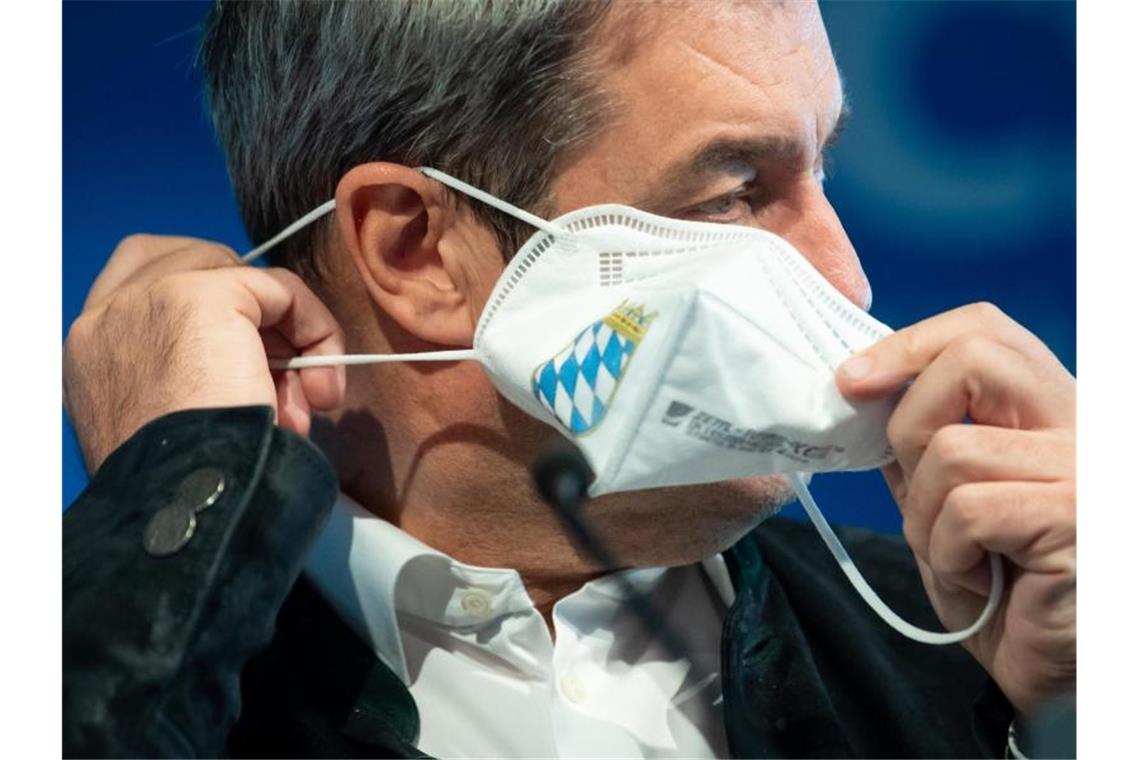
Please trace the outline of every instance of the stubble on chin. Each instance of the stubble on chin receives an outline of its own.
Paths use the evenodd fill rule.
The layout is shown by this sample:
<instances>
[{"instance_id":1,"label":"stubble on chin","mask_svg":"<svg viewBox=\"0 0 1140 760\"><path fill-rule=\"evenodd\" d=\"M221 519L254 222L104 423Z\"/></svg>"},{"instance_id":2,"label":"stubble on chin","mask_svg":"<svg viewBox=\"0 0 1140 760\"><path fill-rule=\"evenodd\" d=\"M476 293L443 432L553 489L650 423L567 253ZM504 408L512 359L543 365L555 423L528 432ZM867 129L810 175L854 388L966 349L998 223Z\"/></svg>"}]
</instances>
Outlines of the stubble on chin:
<instances>
[{"instance_id":1,"label":"stubble on chin","mask_svg":"<svg viewBox=\"0 0 1140 760\"><path fill-rule=\"evenodd\" d=\"M795 498L787 480L780 475L742 480L605 495L591 502L583 515L606 540L622 566L643 567L679 566L703 560L727 549Z\"/></svg>"}]
</instances>

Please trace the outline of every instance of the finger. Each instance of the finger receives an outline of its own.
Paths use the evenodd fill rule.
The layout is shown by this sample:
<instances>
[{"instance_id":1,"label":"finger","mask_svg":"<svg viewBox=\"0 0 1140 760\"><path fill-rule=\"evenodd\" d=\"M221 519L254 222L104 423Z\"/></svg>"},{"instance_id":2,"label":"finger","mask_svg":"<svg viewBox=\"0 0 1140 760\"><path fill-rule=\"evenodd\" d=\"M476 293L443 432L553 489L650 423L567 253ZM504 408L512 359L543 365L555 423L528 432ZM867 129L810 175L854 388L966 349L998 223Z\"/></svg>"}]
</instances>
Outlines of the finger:
<instances>
[{"instance_id":1,"label":"finger","mask_svg":"<svg viewBox=\"0 0 1140 760\"><path fill-rule=\"evenodd\" d=\"M887 435L896 456L906 473L912 473L934 432L968 418L978 423L1010 428L1035 429L1065 426L1070 423L1074 408L1071 386L1060 386L1043 377L1028 358L990 339L969 337L953 342L907 389L888 422Z\"/></svg>"},{"instance_id":2,"label":"finger","mask_svg":"<svg viewBox=\"0 0 1140 760\"><path fill-rule=\"evenodd\" d=\"M276 380L278 407L278 426L291 430L304 437L308 436L311 420L311 410L302 387L300 375L297 371L290 370L282 373Z\"/></svg>"},{"instance_id":3,"label":"finger","mask_svg":"<svg viewBox=\"0 0 1140 760\"><path fill-rule=\"evenodd\" d=\"M990 562L984 561L973 570L952 579L940 576L934 572L928 564L920 558L916 557L922 581L928 596L934 604L939 618L948 629L957 629L967 626L979 617L988 600L990 589ZM979 645L984 650L983 640L994 635L993 628L988 626L973 638L962 643L969 649L977 652ZM1008 607L1008 595L1003 595L990 626L999 625L1004 616L1003 608ZM1005 569L1005 580L1007 587L1016 581L1016 569Z\"/></svg>"},{"instance_id":4,"label":"finger","mask_svg":"<svg viewBox=\"0 0 1140 760\"><path fill-rule=\"evenodd\" d=\"M276 359L290 358L296 355L297 351L285 337L272 328L268 328L260 330L260 333L267 358ZM275 376L280 370L273 370Z\"/></svg>"},{"instance_id":5,"label":"finger","mask_svg":"<svg viewBox=\"0 0 1140 760\"><path fill-rule=\"evenodd\" d=\"M306 435L311 423L311 402L306 398L300 379L300 372L296 370L272 370L276 393L277 423L281 426L294 431L302 435ZM295 355L296 351L282 335L271 328L260 332L267 357L287 357Z\"/></svg>"},{"instance_id":6,"label":"finger","mask_svg":"<svg viewBox=\"0 0 1140 760\"><path fill-rule=\"evenodd\" d=\"M160 260L178 253L181 260L184 254L205 257L214 262L220 261L225 251L236 260L236 254L224 246L210 241L188 237L136 234L123 239L116 248L93 284L84 305L84 310L97 306L129 280ZM209 268L205 266L185 266L184 269ZM169 267L165 273L177 271Z\"/></svg>"},{"instance_id":7,"label":"finger","mask_svg":"<svg viewBox=\"0 0 1140 760\"><path fill-rule=\"evenodd\" d=\"M155 281L162 277L185 271L207 270L228 267L243 266L237 254L227 246L207 241L197 241L192 245L183 247L154 258L137 269L122 282L120 287L130 284L144 284Z\"/></svg>"},{"instance_id":8,"label":"finger","mask_svg":"<svg viewBox=\"0 0 1140 760\"><path fill-rule=\"evenodd\" d=\"M331 411L337 409L343 403L346 392L346 369L343 365L331 367L313 367L300 370L300 377L307 400L313 408L322 411ZM307 353L305 355L323 354L328 355L345 353L343 348L338 349L329 344Z\"/></svg>"},{"instance_id":9,"label":"finger","mask_svg":"<svg viewBox=\"0 0 1140 760\"><path fill-rule=\"evenodd\" d=\"M338 407L343 399L346 386L345 367L320 367L289 370L301 378L302 389L311 408L323 411L330 411ZM300 352L284 336L274 328L260 331L266 356L271 359L287 359L297 356ZM334 340L319 349L334 354L343 353L343 349ZM283 371L273 370L275 379Z\"/></svg>"},{"instance_id":10,"label":"finger","mask_svg":"<svg viewBox=\"0 0 1140 760\"><path fill-rule=\"evenodd\" d=\"M931 570L946 582L975 585L978 565L986 565L986 553L1000 553L1027 572L1075 576L1075 489L1071 481L1049 483L996 481L983 483L970 483L955 488L948 496L931 533L929 562Z\"/></svg>"},{"instance_id":11,"label":"finger","mask_svg":"<svg viewBox=\"0 0 1140 760\"><path fill-rule=\"evenodd\" d=\"M970 568L956 573L948 574L939 574L928 567L929 571L944 592L952 592L965 591L983 598L987 598L992 584L990 561L983 559ZM983 554L983 558L989 555Z\"/></svg>"},{"instance_id":12,"label":"finger","mask_svg":"<svg viewBox=\"0 0 1140 760\"><path fill-rule=\"evenodd\" d=\"M904 535L915 553L924 558L928 557L931 530L949 494L961 486L974 482L1005 481L1055 482L1071 476L1075 454L1071 440L1051 431L1026 431L975 425L959 424L942 428L934 436L908 482L905 504L901 504L904 517Z\"/></svg>"},{"instance_id":13,"label":"finger","mask_svg":"<svg viewBox=\"0 0 1140 760\"><path fill-rule=\"evenodd\" d=\"M893 461L880 468L881 472L894 500L902 508L906 499L906 482L903 470L897 461Z\"/></svg>"},{"instance_id":14,"label":"finger","mask_svg":"<svg viewBox=\"0 0 1140 760\"><path fill-rule=\"evenodd\" d=\"M228 267L207 271L182 272L162 278L155 287L168 291L168 297L176 299L191 291L202 295L198 305L206 315L215 315L218 329L231 329L234 311L250 322L261 332L263 344L268 333L273 332L285 340L284 344L276 343L272 347L279 356L344 354L345 344L343 333L332 314L297 275L282 269L243 267ZM311 396L310 403L317 403L323 409L332 409L342 403L345 391L345 375L343 367L304 368L299 376L303 387Z\"/></svg>"},{"instance_id":15,"label":"finger","mask_svg":"<svg viewBox=\"0 0 1140 760\"><path fill-rule=\"evenodd\" d=\"M246 297L239 299L237 308L261 329L270 328L286 341L293 353L277 352L274 357L332 355L345 353L344 334L330 311L296 274L279 268L258 269L247 267L227 272L227 281L235 282L244 289ZM337 407L343 402L346 386L345 367L309 367L299 372L301 387L311 407L327 411Z\"/></svg>"},{"instance_id":16,"label":"finger","mask_svg":"<svg viewBox=\"0 0 1140 760\"><path fill-rule=\"evenodd\" d=\"M991 304L981 303L962 307L927 319L890 335L844 362L837 372L836 381L841 393L852 399L881 397L889 395L917 376L951 344L963 336L985 337L1029 358L1065 372L1062 366L1044 344L1031 333Z\"/></svg>"},{"instance_id":17,"label":"finger","mask_svg":"<svg viewBox=\"0 0 1140 760\"><path fill-rule=\"evenodd\" d=\"M286 270L273 268L238 267L224 271L197 273L210 279L209 293L215 301L238 311L259 329L274 328L296 349L305 349L327 340L341 340L339 328L332 314L298 276Z\"/></svg>"},{"instance_id":18,"label":"finger","mask_svg":"<svg viewBox=\"0 0 1140 760\"><path fill-rule=\"evenodd\" d=\"M342 355L346 350L345 336L334 316L296 274L283 269L271 268L265 270L268 275L276 278L294 293L294 305L274 326L275 331L284 336L296 349L295 356ZM299 374L302 389L310 407L324 411L334 410L343 402L346 390L346 368L341 366L303 368Z\"/></svg>"}]
</instances>

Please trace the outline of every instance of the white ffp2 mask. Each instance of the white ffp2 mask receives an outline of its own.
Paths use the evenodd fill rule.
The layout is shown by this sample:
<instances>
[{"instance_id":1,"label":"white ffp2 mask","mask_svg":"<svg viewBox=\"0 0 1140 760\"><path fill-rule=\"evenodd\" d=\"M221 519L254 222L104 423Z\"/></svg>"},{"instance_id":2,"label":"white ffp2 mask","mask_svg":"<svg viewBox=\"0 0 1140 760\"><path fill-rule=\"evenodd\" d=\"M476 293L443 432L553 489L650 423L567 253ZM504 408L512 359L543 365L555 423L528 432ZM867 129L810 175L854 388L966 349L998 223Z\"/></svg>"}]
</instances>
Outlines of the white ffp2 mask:
<instances>
[{"instance_id":1,"label":"white ffp2 mask","mask_svg":"<svg viewBox=\"0 0 1140 760\"><path fill-rule=\"evenodd\" d=\"M553 222L565 234L538 233L518 252L499 281L477 327L473 349L499 390L514 404L571 436L597 473L590 495L776 473L863 469L880 466L892 459L885 431L893 400L852 405L835 389L834 371L845 358L889 333L887 328L843 299L790 245L773 234L750 228L669 220L621 206L596 206L569 214Z\"/></svg>"},{"instance_id":2,"label":"white ffp2 mask","mask_svg":"<svg viewBox=\"0 0 1140 760\"><path fill-rule=\"evenodd\" d=\"M964 632L923 632L895 616L868 587L819 514L799 473L875 468L892 460L885 426L897 399L851 403L835 388L834 371L846 358L889 334L890 329L850 303L786 241L771 233L747 227L672 220L620 205L591 206L547 222L434 169L421 172L539 228L511 260L495 286L479 320L471 349L416 354L301 358L282 364L290 368L389 361L479 361L498 390L512 403L573 439L597 473L590 495L787 473L818 530L857 589L886 621L905 635L931 644L963 640L984 625L1000 597L1000 563L993 561L994 585L984 615ZM333 208L330 201L245 257L247 261Z\"/></svg>"}]
</instances>

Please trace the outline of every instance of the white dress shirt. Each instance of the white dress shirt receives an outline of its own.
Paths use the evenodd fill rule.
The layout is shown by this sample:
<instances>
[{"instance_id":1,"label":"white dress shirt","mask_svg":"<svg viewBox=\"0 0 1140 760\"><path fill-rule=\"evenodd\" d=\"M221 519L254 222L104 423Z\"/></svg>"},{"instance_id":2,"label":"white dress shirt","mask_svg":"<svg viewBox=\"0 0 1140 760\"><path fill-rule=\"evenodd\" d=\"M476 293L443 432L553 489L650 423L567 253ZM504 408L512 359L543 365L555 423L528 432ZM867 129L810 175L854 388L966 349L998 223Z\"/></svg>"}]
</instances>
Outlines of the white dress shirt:
<instances>
[{"instance_id":1,"label":"white dress shirt","mask_svg":"<svg viewBox=\"0 0 1140 760\"><path fill-rule=\"evenodd\" d=\"M628 604L613 574L594 580L557 602L553 609L554 639L515 570L467 566L431 548L342 496L310 555L305 573L339 614L408 687L420 712L419 750L440 757L724 757L727 753L721 706L720 659L721 623L734 593L720 555L695 566L621 571L638 592L650 595L688 645L689 659L674 660L656 638L647 634Z\"/></svg>"}]
</instances>

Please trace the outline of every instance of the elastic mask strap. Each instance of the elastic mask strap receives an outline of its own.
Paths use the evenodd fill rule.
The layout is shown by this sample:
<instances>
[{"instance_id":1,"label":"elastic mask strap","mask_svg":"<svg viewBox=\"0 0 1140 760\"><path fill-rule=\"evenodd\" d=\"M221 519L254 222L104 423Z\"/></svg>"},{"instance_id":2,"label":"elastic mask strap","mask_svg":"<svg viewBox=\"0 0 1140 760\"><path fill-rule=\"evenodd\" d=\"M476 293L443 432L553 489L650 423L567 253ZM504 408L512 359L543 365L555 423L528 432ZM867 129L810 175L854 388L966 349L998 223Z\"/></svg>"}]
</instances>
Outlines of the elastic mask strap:
<instances>
[{"instance_id":1,"label":"elastic mask strap","mask_svg":"<svg viewBox=\"0 0 1140 760\"><path fill-rule=\"evenodd\" d=\"M564 235L565 231L548 221L443 172L429 167L418 167L417 171L471 197L552 235ZM298 231L333 211L336 205L335 199L331 199L302 216L271 239L254 248L241 257L242 263L249 263L255 260Z\"/></svg>"},{"instance_id":2,"label":"elastic mask strap","mask_svg":"<svg viewBox=\"0 0 1140 760\"><path fill-rule=\"evenodd\" d=\"M502 200L488 193L438 170L427 167L419 167L418 171L468 196L486 204L552 235L564 235L565 231L552 223L527 211Z\"/></svg>"},{"instance_id":3,"label":"elastic mask strap","mask_svg":"<svg viewBox=\"0 0 1140 760\"><path fill-rule=\"evenodd\" d=\"M338 355L317 355L287 359L270 359L269 367L276 370L336 366L374 364L398 362L437 362L477 360L476 352L472 349L458 349L452 350L396 354L360 354Z\"/></svg>"},{"instance_id":4,"label":"elastic mask strap","mask_svg":"<svg viewBox=\"0 0 1140 760\"><path fill-rule=\"evenodd\" d=\"M989 598L978 619L967 628L954 632L934 632L919 628L904 620L886 605L866 581L824 518L809 491L802 474L794 473L788 476L794 490L818 533L847 577L864 601L889 625L901 634L917 642L934 645L942 645L960 642L975 634L988 623L1000 603L1004 590L1003 566L998 554L990 554L991 581Z\"/></svg>"},{"instance_id":5,"label":"elastic mask strap","mask_svg":"<svg viewBox=\"0 0 1140 760\"><path fill-rule=\"evenodd\" d=\"M271 359L269 363L271 369L275 370L401 362L435 362L477 360L474 349L459 349L446 351L394 354L367 354L297 357L290 359ZM543 219L440 171L426 167L419 167L418 171L454 189L504 212L553 235L564 234L563 230ZM335 199L331 199L301 217L272 238L249 251L240 258L243 263L249 264L295 233L333 211L336 206Z\"/></svg>"},{"instance_id":6,"label":"elastic mask strap","mask_svg":"<svg viewBox=\"0 0 1140 760\"><path fill-rule=\"evenodd\" d=\"M321 218L334 210L336 204L335 199L331 199L302 216L272 238L251 250L241 257L241 261L248 264L260 257L278 244L291 236L301 229Z\"/></svg>"}]
</instances>

